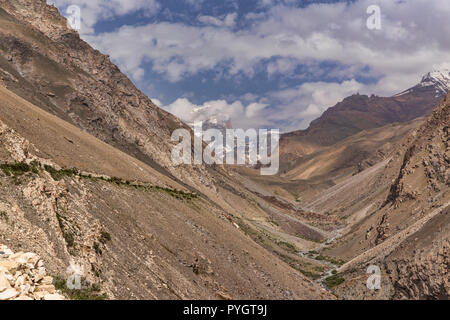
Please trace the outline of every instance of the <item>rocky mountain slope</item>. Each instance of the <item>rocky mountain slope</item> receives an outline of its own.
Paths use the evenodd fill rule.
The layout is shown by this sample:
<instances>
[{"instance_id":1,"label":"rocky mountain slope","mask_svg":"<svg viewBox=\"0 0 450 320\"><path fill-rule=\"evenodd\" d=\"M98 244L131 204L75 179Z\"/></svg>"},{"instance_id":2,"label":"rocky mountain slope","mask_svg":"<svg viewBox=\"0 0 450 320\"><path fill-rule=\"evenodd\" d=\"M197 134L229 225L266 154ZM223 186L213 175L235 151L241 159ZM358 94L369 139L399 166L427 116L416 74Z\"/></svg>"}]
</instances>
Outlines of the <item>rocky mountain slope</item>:
<instances>
[{"instance_id":1,"label":"rocky mountain slope","mask_svg":"<svg viewBox=\"0 0 450 320\"><path fill-rule=\"evenodd\" d=\"M172 132L176 129L186 127L180 120L159 108L147 97L110 61L109 57L95 50L79 37L77 32L68 28L66 19L60 15L55 7L47 5L45 0L0 0L0 80L7 88L28 101L92 134L107 143L144 162L165 174L174 176L194 188L207 192L213 192L212 179L205 168L175 167L169 159L173 144L170 139Z\"/></svg>"},{"instance_id":2,"label":"rocky mountain slope","mask_svg":"<svg viewBox=\"0 0 450 320\"><path fill-rule=\"evenodd\" d=\"M273 195L273 202L286 202L303 210L329 219L326 225L323 220L314 222L322 231L326 230L325 240L315 245L301 248L300 255L306 259L319 262L323 273L315 276L316 280L343 299L448 299L450 295L450 285L448 281L449 255L450 163L449 131L450 117L450 94L437 105L429 117L362 131L333 145L299 159L296 167L284 175L273 177L260 177L250 168L236 170L255 184L252 188L262 194ZM372 290L367 287L367 282L372 274L368 272L370 266L381 271L381 288Z\"/></svg>"},{"instance_id":3,"label":"rocky mountain slope","mask_svg":"<svg viewBox=\"0 0 450 320\"><path fill-rule=\"evenodd\" d=\"M246 188L234 174L221 167L196 166L174 167L170 160L172 130L186 126L173 116L159 109L131 83L109 59L80 39L77 33L67 28L66 21L55 8L40 0L0 0L0 109L1 133L0 155L2 195L0 199L0 242L15 250L31 251L42 257L55 279L66 276L66 268L74 263L84 270L85 284L83 298L164 299L235 299L330 299L335 298L298 271L314 267L295 255L296 246L310 245L313 240L304 240L298 236L320 239L324 235L311 227L298 209L274 204ZM61 287L69 298L79 298L79 294Z\"/></svg>"},{"instance_id":4,"label":"rocky mountain slope","mask_svg":"<svg viewBox=\"0 0 450 320\"><path fill-rule=\"evenodd\" d=\"M291 180L327 179L333 181L339 181L344 178L362 171L384 159L409 132L421 125L425 118L418 118L405 123L396 123L373 129L364 130L343 140L338 142L331 146L321 148L317 151L311 154L300 157L293 163L292 169L281 173L282 177Z\"/></svg>"},{"instance_id":5,"label":"rocky mountain slope","mask_svg":"<svg viewBox=\"0 0 450 320\"><path fill-rule=\"evenodd\" d=\"M311 123L309 129L284 134L281 139L280 146L281 160L283 171L288 171L294 168L299 158L320 151L362 131L382 127L394 123L404 123L420 117L429 115L434 108L446 94L450 85L449 71L435 71L424 76L421 82L412 88L392 97L367 96L357 94L346 98L335 106L327 110L322 116Z\"/></svg>"},{"instance_id":6,"label":"rocky mountain slope","mask_svg":"<svg viewBox=\"0 0 450 320\"><path fill-rule=\"evenodd\" d=\"M171 139L173 131L180 128L191 129L174 116L162 110L140 91L133 84L108 57L95 50L79 37L78 33L68 28L66 19L62 17L55 7L47 5L45 0L0 0L0 78L3 86L29 102L93 135L108 144L145 163L163 175L192 191L203 195L231 214L238 214L242 211L235 201L226 201L222 194L226 188L238 194L236 184L222 168L202 165L196 166L175 166L171 160L171 152L175 144Z\"/></svg>"},{"instance_id":7,"label":"rocky mountain slope","mask_svg":"<svg viewBox=\"0 0 450 320\"><path fill-rule=\"evenodd\" d=\"M450 204L450 94L423 124L404 138L390 158L324 192L322 196L309 204L308 209L319 212L332 211L345 219L347 226L340 231L340 236L333 244L323 251L323 254L347 261L338 271L341 281L336 290L339 296L350 299L361 298L376 299L447 299L450 295L450 285L448 281L450 234L449 214ZM382 285L380 290L368 290L366 286L367 275L366 270L371 264L381 268Z\"/></svg>"},{"instance_id":8,"label":"rocky mountain slope","mask_svg":"<svg viewBox=\"0 0 450 320\"><path fill-rule=\"evenodd\" d=\"M39 255L45 263L49 274L57 278L67 278L66 268L75 264L82 270L87 286L83 298L97 298L102 297L128 299L229 299L234 298L251 299L326 299L332 296L251 239L239 226L242 222L207 199L195 194L153 168L33 105L0 86L0 242L15 250L31 251ZM240 203L242 210L256 215L259 211L241 198ZM73 292L62 287L69 298L79 298L79 292Z\"/></svg>"},{"instance_id":9,"label":"rocky mountain slope","mask_svg":"<svg viewBox=\"0 0 450 320\"><path fill-rule=\"evenodd\" d=\"M449 98L445 100L426 122L416 118L430 113L443 95L446 74L429 74L419 86L391 98L356 96L350 97L315 121L309 130L286 135L282 142L285 176L255 177L253 168L233 168L217 166L173 166L170 160L172 131L185 125L156 106L131 83L109 59L80 39L77 33L67 28L65 19L43 0L0 0L0 242L16 251L33 252L40 256L57 290L72 299L321 299L346 298L427 298L440 299L448 297L448 254L449 148L448 144ZM367 267L372 263L382 270L382 290L370 291L365 285ZM73 291L65 285L69 266L83 271L82 290ZM0 271L12 286L9 271ZM4 292L13 293L4 281Z\"/></svg>"}]
</instances>

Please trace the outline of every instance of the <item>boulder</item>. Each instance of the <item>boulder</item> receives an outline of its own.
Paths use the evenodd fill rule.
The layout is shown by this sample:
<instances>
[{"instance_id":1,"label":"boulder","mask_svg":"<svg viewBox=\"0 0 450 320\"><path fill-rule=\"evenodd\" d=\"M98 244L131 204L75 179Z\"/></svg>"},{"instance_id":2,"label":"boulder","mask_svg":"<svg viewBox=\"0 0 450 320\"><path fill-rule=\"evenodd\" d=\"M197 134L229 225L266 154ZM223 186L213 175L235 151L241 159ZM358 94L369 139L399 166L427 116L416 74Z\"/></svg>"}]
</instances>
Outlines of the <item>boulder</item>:
<instances>
[{"instance_id":1,"label":"boulder","mask_svg":"<svg viewBox=\"0 0 450 320\"><path fill-rule=\"evenodd\" d=\"M10 284L8 280L4 274L2 273L0 273L0 292L2 292L6 290L11 288Z\"/></svg>"},{"instance_id":2,"label":"boulder","mask_svg":"<svg viewBox=\"0 0 450 320\"><path fill-rule=\"evenodd\" d=\"M0 260L0 268L2 267L6 269L9 273L15 273L19 267L19 265L16 261L12 260Z\"/></svg>"},{"instance_id":3,"label":"boulder","mask_svg":"<svg viewBox=\"0 0 450 320\"><path fill-rule=\"evenodd\" d=\"M0 244L0 300L65 300L64 296L57 292L53 284L53 277L47 275L43 262L38 255L30 252L24 253L23 252L15 253L4 246Z\"/></svg>"},{"instance_id":4,"label":"boulder","mask_svg":"<svg viewBox=\"0 0 450 320\"><path fill-rule=\"evenodd\" d=\"M20 293L14 289L8 289L0 293L0 300L8 300L16 297L19 296Z\"/></svg>"},{"instance_id":5,"label":"boulder","mask_svg":"<svg viewBox=\"0 0 450 320\"><path fill-rule=\"evenodd\" d=\"M55 293L56 290L54 286L52 285L42 285L38 286L35 290L35 292L40 292Z\"/></svg>"}]
</instances>

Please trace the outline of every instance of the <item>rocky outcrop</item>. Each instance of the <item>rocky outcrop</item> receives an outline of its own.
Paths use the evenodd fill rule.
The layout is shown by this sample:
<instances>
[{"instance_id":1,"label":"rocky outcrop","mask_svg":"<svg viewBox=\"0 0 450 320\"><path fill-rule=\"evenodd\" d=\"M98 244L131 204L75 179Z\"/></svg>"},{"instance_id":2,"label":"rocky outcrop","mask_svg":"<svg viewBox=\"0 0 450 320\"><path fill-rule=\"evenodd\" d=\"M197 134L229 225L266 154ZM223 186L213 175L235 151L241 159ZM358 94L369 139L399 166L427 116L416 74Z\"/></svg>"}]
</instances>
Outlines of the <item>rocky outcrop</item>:
<instances>
[{"instance_id":1,"label":"rocky outcrop","mask_svg":"<svg viewBox=\"0 0 450 320\"><path fill-rule=\"evenodd\" d=\"M170 157L173 146L170 135L176 129L188 127L174 116L159 108L128 79L110 59L82 40L77 32L68 28L66 20L54 6L49 5L43 0L0 0L1 19L0 28L0 78L6 87L20 96L47 111L73 124L115 147L155 168L164 174L176 177L191 187L204 192L215 192L214 179L204 166L193 167L189 166L182 167L174 166Z\"/></svg>"},{"instance_id":2,"label":"rocky outcrop","mask_svg":"<svg viewBox=\"0 0 450 320\"><path fill-rule=\"evenodd\" d=\"M57 292L53 283L53 277L48 275L43 262L37 254L29 252L19 252L15 253L5 246L0 244L0 300L63 300L66 298L59 292Z\"/></svg>"},{"instance_id":3,"label":"rocky outcrop","mask_svg":"<svg viewBox=\"0 0 450 320\"><path fill-rule=\"evenodd\" d=\"M450 119L450 98L448 96L421 127L409 136L406 150L399 173L391 187L384 206L392 205L397 208L404 202L413 201L424 206L437 200L450 185L450 131L449 127ZM387 232L389 228L389 220L392 215L388 209L383 216L377 228L378 232L377 243L383 241L388 237Z\"/></svg>"},{"instance_id":4,"label":"rocky outcrop","mask_svg":"<svg viewBox=\"0 0 450 320\"><path fill-rule=\"evenodd\" d=\"M387 262L385 267L388 271L394 288L394 293L393 298L398 299L448 299L450 295L450 283L448 275L448 271L450 267L449 255L450 245L449 239L435 240L428 249L413 250L412 254L398 259L392 260Z\"/></svg>"},{"instance_id":5,"label":"rocky outcrop","mask_svg":"<svg viewBox=\"0 0 450 320\"><path fill-rule=\"evenodd\" d=\"M448 299L450 295L450 286L448 277L450 241L450 210L449 175L450 169L449 154L450 93L436 108L426 121L417 129L410 133L398 147L397 153L379 176L380 181L390 181L383 203L375 209L337 245L347 249L359 246L359 252L338 270L347 279L337 290L340 296L350 299L368 298L373 299ZM383 285L380 290L368 290L365 283L368 277L366 270L371 264L380 267ZM365 227L368 231L363 239Z\"/></svg>"}]
</instances>

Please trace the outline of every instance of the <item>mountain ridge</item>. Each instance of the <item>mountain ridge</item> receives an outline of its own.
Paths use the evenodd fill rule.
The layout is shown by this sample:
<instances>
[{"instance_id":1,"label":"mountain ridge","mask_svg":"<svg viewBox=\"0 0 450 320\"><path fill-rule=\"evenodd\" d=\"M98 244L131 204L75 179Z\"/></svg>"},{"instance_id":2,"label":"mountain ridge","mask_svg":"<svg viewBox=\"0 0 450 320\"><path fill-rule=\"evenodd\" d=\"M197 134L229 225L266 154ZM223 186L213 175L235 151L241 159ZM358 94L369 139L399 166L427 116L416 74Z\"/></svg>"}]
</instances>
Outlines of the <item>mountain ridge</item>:
<instances>
[{"instance_id":1,"label":"mountain ridge","mask_svg":"<svg viewBox=\"0 0 450 320\"><path fill-rule=\"evenodd\" d=\"M448 86L450 82L446 82L445 72L441 72L431 72L423 77L422 82L398 95L387 97L370 96L357 94L347 97L333 107L329 108L322 116L312 122L308 129L282 134L280 144L280 152L281 172L287 172L295 168L296 163L302 157L313 154L331 146L362 131L378 128L394 123L405 123L412 120L429 115L448 91L441 90L443 85Z\"/></svg>"}]
</instances>

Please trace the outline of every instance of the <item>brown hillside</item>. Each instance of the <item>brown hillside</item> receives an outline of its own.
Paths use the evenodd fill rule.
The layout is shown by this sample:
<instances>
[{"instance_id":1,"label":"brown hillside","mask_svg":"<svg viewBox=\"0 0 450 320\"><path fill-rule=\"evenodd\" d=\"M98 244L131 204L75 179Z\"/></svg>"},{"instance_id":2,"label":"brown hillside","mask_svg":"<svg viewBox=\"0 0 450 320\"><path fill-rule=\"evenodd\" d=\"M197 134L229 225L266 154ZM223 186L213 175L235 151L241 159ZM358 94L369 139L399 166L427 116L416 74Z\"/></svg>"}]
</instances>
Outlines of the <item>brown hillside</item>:
<instances>
[{"instance_id":1,"label":"brown hillside","mask_svg":"<svg viewBox=\"0 0 450 320\"><path fill-rule=\"evenodd\" d=\"M0 229L0 241L15 251L24 250L38 253L43 259L50 274L64 277L66 268L73 262L82 265L90 282L99 285L101 292L107 294L108 298L135 299L219 299L227 298L248 299L319 299L332 297L314 283L251 240L227 218L228 214L201 198L176 189L179 185L152 168L32 105L0 87L0 160L1 164Z\"/></svg>"}]
</instances>

